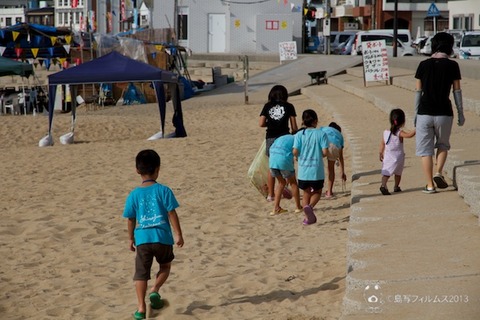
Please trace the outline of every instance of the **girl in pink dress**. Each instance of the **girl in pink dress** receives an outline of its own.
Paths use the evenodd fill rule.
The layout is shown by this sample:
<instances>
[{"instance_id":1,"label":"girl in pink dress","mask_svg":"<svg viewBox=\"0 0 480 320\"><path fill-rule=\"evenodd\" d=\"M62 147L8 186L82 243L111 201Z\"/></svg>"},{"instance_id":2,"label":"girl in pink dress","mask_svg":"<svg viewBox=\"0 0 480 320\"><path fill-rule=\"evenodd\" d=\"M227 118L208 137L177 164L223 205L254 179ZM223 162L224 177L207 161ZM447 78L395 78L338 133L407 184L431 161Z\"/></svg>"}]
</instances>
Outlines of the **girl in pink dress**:
<instances>
[{"instance_id":1,"label":"girl in pink dress","mask_svg":"<svg viewBox=\"0 0 480 320\"><path fill-rule=\"evenodd\" d=\"M405 114L403 110L399 109L393 109L390 114L390 129L383 132L383 136L380 148L380 160L382 163L382 169L381 171L382 177L380 190L383 195L391 195L387 187L387 182L391 175L394 175L394 192L400 192L401 190L400 185L399 187L404 166L405 156L403 142L403 138L411 138L415 135L416 131L406 132L402 130L402 129L405 124Z\"/></svg>"}]
</instances>

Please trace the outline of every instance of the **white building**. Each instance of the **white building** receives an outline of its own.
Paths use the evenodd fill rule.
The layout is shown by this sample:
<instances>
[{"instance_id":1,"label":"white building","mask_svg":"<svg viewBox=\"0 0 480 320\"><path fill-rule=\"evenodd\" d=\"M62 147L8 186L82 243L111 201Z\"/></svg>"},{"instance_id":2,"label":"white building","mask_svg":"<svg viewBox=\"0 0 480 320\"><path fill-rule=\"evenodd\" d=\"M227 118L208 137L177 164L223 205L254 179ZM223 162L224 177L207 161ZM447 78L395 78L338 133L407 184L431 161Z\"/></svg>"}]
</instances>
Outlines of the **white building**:
<instances>
[{"instance_id":1,"label":"white building","mask_svg":"<svg viewBox=\"0 0 480 320\"><path fill-rule=\"evenodd\" d=\"M27 10L23 7L12 8L8 8L2 7L4 8L0 8L0 28L8 27L25 21L25 10Z\"/></svg>"},{"instance_id":2,"label":"white building","mask_svg":"<svg viewBox=\"0 0 480 320\"><path fill-rule=\"evenodd\" d=\"M84 0L55 0L55 5L54 3L55 11L55 27L65 27L70 28L77 31L81 29L81 25L83 21L85 13ZM72 2L75 1L76 3L76 7L72 9Z\"/></svg>"},{"instance_id":3,"label":"white building","mask_svg":"<svg viewBox=\"0 0 480 320\"><path fill-rule=\"evenodd\" d=\"M448 1L449 19L449 29L456 30L480 30L480 0L464 0L460 1Z\"/></svg>"},{"instance_id":4,"label":"white building","mask_svg":"<svg viewBox=\"0 0 480 320\"><path fill-rule=\"evenodd\" d=\"M206 1L190 0L162 1L156 0L152 12L152 28L176 28L178 35L178 44L189 48L198 53L278 53L279 42L290 41L295 41L300 51L302 40L302 2L295 6L292 2L276 1L238 0L210 0ZM179 5L175 9L175 4Z\"/></svg>"}]
</instances>

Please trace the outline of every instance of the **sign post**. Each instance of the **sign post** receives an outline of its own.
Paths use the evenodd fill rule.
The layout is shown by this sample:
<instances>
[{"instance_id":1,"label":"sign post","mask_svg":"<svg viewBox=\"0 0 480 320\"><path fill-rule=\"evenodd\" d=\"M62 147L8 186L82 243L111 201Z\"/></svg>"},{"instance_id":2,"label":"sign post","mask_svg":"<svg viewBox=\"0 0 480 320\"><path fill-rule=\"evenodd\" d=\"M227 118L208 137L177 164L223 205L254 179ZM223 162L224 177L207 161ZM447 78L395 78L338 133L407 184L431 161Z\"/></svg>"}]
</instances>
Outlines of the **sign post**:
<instances>
[{"instance_id":1,"label":"sign post","mask_svg":"<svg viewBox=\"0 0 480 320\"><path fill-rule=\"evenodd\" d=\"M279 46L280 62L281 63L286 60L296 60L297 58L297 51L296 42L294 41L289 41L287 42L279 42Z\"/></svg>"},{"instance_id":2,"label":"sign post","mask_svg":"<svg viewBox=\"0 0 480 320\"><path fill-rule=\"evenodd\" d=\"M440 16L440 12L434 2L432 2L427 12L427 17L433 17L433 22L434 36L437 32L437 24L436 17Z\"/></svg>"},{"instance_id":3,"label":"sign post","mask_svg":"<svg viewBox=\"0 0 480 320\"><path fill-rule=\"evenodd\" d=\"M363 56L364 80L364 85L365 87L367 82L385 81L386 85L390 84L389 83L389 73L388 60L385 40L379 40L375 41L367 41L363 42L362 46Z\"/></svg>"}]
</instances>

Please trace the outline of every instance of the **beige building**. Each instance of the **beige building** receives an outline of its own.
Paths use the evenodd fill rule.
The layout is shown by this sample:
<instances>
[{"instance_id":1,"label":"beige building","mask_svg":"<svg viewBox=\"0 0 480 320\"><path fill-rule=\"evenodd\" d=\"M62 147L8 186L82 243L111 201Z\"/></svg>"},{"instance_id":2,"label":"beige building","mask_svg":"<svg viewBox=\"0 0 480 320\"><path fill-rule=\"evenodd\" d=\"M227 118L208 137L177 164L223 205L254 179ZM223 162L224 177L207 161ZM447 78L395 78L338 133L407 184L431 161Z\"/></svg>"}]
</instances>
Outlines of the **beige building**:
<instances>
[{"instance_id":1,"label":"beige building","mask_svg":"<svg viewBox=\"0 0 480 320\"><path fill-rule=\"evenodd\" d=\"M448 2L449 18L449 29L460 30L480 30L480 0L467 0L455 1L451 0Z\"/></svg>"}]
</instances>

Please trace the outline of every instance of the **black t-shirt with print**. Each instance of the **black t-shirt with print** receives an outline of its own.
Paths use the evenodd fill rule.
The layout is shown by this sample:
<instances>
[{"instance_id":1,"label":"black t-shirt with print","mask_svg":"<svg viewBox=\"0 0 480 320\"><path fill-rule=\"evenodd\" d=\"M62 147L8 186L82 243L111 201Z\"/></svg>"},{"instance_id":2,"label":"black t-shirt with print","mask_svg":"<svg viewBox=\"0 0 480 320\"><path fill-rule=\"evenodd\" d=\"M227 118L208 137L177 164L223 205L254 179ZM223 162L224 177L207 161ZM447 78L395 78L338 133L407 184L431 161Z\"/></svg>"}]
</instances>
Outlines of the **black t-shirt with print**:
<instances>
[{"instance_id":1,"label":"black t-shirt with print","mask_svg":"<svg viewBox=\"0 0 480 320\"><path fill-rule=\"evenodd\" d=\"M289 133L289 120L291 116L296 117L295 109L293 105L287 102L278 102L268 101L264 106L261 112L260 116L266 116L266 123L267 127L266 132L266 139L271 138L275 138Z\"/></svg>"}]
</instances>

